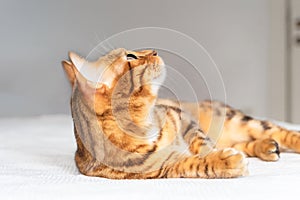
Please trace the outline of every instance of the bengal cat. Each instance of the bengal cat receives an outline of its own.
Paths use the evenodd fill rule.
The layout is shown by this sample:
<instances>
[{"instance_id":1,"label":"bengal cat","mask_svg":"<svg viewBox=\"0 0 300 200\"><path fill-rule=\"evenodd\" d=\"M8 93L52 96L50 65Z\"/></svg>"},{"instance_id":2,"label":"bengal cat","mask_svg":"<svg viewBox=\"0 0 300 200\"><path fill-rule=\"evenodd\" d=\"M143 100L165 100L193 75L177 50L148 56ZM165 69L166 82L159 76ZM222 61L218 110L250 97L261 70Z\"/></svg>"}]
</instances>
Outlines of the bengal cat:
<instances>
[{"instance_id":1,"label":"bengal cat","mask_svg":"<svg viewBox=\"0 0 300 200\"><path fill-rule=\"evenodd\" d=\"M248 175L246 156L257 157L266 161L278 161L280 150L291 150L300 154L300 136L298 132L290 131L269 122L254 119L222 103L213 101L206 101L198 103L190 103L161 99L157 98L159 86L163 83L166 72L163 60L154 50L130 51L120 48L112 51L94 62L89 62L74 53L69 53L70 61L63 61L63 67L72 86L71 108L77 145L75 160L80 173L87 175L116 179L180 178L230 178ZM220 134L215 132L221 130Z\"/></svg>"}]
</instances>

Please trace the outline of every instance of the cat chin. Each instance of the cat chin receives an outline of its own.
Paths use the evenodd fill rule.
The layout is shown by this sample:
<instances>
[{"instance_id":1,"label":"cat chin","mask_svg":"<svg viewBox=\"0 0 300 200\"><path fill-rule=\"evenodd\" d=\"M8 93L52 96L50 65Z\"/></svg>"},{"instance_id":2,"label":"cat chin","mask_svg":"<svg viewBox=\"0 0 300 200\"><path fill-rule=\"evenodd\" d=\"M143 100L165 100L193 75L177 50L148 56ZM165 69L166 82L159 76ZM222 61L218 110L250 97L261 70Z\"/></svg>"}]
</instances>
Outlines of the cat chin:
<instances>
[{"instance_id":1,"label":"cat chin","mask_svg":"<svg viewBox=\"0 0 300 200\"><path fill-rule=\"evenodd\" d=\"M161 74L157 77L152 80L151 89L153 94L157 95L158 93L159 88L160 88L164 81L166 77L166 69L163 65L163 67L161 67Z\"/></svg>"}]
</instances>

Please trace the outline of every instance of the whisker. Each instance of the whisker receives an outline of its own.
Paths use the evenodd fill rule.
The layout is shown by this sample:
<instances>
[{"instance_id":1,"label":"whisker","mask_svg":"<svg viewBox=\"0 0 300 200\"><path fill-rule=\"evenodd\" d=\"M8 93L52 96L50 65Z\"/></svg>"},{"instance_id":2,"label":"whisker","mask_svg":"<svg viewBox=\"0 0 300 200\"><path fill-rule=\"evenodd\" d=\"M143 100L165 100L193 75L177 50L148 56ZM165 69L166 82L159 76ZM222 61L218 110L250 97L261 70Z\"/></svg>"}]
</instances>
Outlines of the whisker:
<instances>
[{"instance_id":1,"label":"whisker","mask_svg":"<svg viewBox=\"0 0 300 200\"><path fill-rule=\"evenodd\" d=\"M100 50L99 50L98 46L96 49L95 47L95 51L99 53L100 54L100 58L101 57L107 54L107 53Z\"/></svg>"},{"instance_id":2,"label":"whisker","mask_svg":"<svg viewBox=\"0 0 300 200\"><path fill-rule=\"evenodd\" d=\"M104 45L104 42L101 42L100 48L101 46L106 52L110 52L110 49Z\"/></svg>"},{"instance_id":3,"label":"whisker","mask_svg":"<svg viewBox=\"0 0 300 200\"><path fill-rule=\"evenodd\" d=\"M97 33L98 32L94 32L96 39L97 44L101 42L101 41Z\"/></svg>"},{"instance_id":4,"label":"whisker","mask_svg":"<svg viewBox=\"0 0 300 200\"><path fill-rule=\"evenodd\" d=\"M112 39L108 38L107 38L104 40L106 43L111 49L112 50L119 48L121 46L117 45L117 46L112 43L113 42Z\"/></svg>"},{"instance_id":5,"label":"whisker","mask_svg":"<svg viewBox=\"0 0 300 200\"><path fill-rule=\"evenodd\" d=\"M110 52L110 48L109 50L108 48L104 46L104 42L102 41L105 41L100 39L98 34L95 32L94 33L96 38L97 46L95 49L99 54L100 52L100 56L104 56L105 55L109 52Z\"/></svg>"},{"instance_id":6,"label":"whisker","mask_svg":"<svg viewBox=\"0 0 300 200\"><path fill-rule=\"evenodd\" d=\"M103 38L99 44L99 46L103 48L105 50L105 54L109 53L112 49L111 48L110 46L107 46L107 40L104 34L102 32L102 38ZM100 40L98 34L97 36L100 42Z\"/></svg>"},{"instance_id":7,"label":"whisker","mask_svg":"<svg viewBox=\"0 0 300 200\"><path fill-rule=\"evenodd\" d=\"M116 48L107 40L106 41L106 42L108 45L112 50Z\"/></svg>"},{"instance_id":8,"label":"whisker","mask_svg":"<svg viewBox=\"0 0 300 200\"><path fill-rule=\"evenodd\" d=\"M106 37L104 33L102 33L103 39L102 43L104 47L104 45L109 49L108 53L109 52L114 49L108 42L109 38Z\"/></svg>"}]
</instances>

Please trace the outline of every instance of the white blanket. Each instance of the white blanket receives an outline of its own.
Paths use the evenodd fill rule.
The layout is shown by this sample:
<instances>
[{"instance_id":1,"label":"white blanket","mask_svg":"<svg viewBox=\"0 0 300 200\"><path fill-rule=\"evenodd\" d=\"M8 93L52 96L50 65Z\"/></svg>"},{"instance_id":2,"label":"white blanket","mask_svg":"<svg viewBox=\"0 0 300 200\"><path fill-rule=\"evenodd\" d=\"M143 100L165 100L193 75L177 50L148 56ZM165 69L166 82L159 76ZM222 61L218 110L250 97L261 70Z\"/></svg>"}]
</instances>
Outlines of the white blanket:
<instances>
[{"instance_id":1,"label":"white blanket","mask_svg":"<svg viewBox=\"0 0 300 200\"><path fill-rule=\"evenodd\" d=\"M235 199L240 200L253 199L299 199L300 177L300 154L282 153L281 158L278 162L263 162L255 158L249 158L249 165L250 175L246 177L234 179L217 179L213 180L197 179L175 179L153 180L123 180L119 181L93 177L89 177L79 174L74 163L75 141L73 134L72 119L67 116L44 116L44 117L21 119L0 119L0 199L4 200L13 199L57 199L93 199L102 200L117 199L173 199L212 199L216 200L221 199ZM300 126L294 126L282 123L288 128L300 130Z\"/></svg>"}]
</instances>

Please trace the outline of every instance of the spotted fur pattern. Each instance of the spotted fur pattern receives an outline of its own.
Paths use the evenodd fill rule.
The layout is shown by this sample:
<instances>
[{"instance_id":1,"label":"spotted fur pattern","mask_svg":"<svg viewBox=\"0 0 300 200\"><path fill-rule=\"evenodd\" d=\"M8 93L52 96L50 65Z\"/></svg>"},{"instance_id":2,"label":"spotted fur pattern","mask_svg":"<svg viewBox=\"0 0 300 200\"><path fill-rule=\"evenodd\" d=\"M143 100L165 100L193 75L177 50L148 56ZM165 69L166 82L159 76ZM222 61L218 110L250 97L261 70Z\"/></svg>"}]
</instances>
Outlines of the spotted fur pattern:
<instances>
[{"instance_id":1,"label":"spotted fur pattern","mask_svg":"<svg viewBox=\"0 0 300 200\"><path fill-rule=\"evenodd\" d=\"M80 172L86 175L117 179L177 178L230 178L242 176L248 173L245 155L260 158L267 161L275 161L279 159L279 150L288 149L300 153L300 137L298 132L289 131L267 121L259 121L219 102L207 101L196 103L179 102L157 98L158 86L162 84L165 75L164 62L155 51L149 50L135 52L122 49L116 49L94 62L89 62L74 53L69 53L70 61L63 61L63 67L72 86L72 93L71 106L77 149L75 156L75 161ZM97 80L93 79L96 73Z\"/></svg>"}]
</instances>

